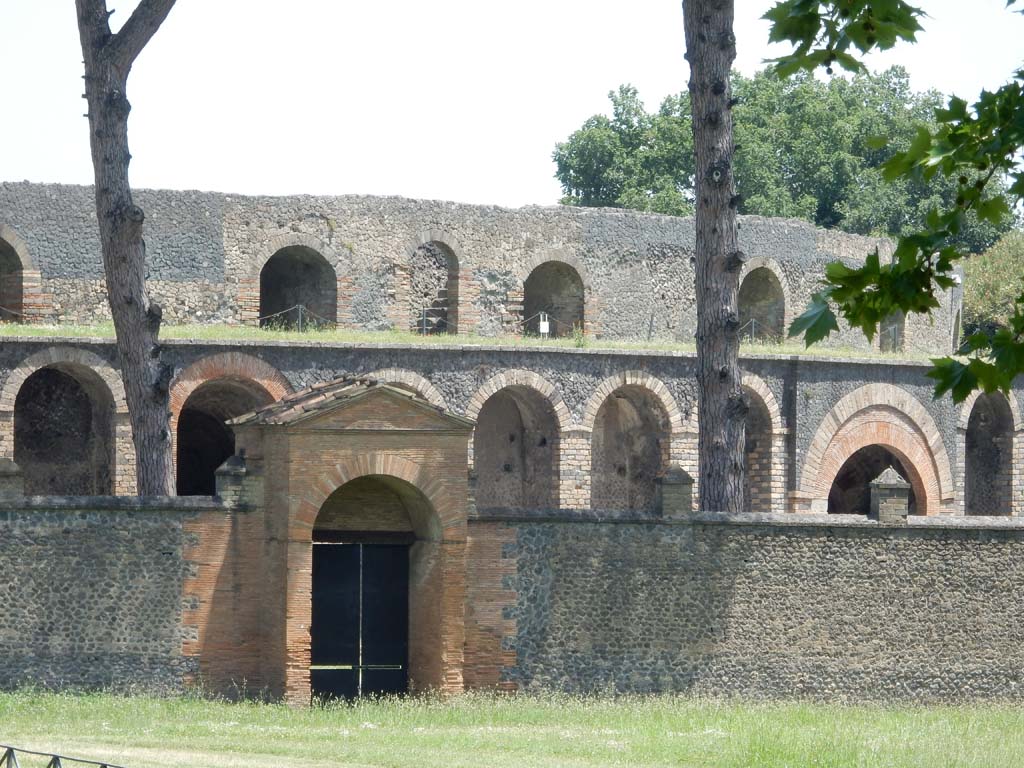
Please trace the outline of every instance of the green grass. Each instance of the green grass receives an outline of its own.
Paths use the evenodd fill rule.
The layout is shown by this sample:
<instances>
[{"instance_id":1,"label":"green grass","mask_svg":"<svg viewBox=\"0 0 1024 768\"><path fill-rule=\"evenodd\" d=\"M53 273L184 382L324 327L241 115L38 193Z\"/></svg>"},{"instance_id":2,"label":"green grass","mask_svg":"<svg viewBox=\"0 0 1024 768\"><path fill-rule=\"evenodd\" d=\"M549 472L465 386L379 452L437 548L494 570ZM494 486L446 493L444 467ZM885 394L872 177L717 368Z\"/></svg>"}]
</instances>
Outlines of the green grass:
<instances>
[{"instance_id":1,"label":"green grass","mask_svg":"<svg viewBox=\"0 0 1024 768\"><path fill-rule=\"evenodd\" d=\"M1024 710L1008 706L892 708L797 704L746 704L665 697L604 699L561 696L498 697L471 695L446 700L426 699L389 700L323 708L293 709L281 705L237 704L189 699L122 698L108 695L61 695L22 692L0 695L0 743L112 761L134 768L177 765L294 768L317 766L403 766L457 768L530 768L536 766L637 766L880 767L1014 766L1024 762Z\"/></svg>"},{"instance_id":2,"label":"green grass","mask_svg":"<svg viewBox=\"0 0 1024 768\"><path fill-rule=\"evenodd\" d=\"M415 345L447 344L566 349L578 347L573 338L543 339L538 337L458 335L423 335L399 331L363 331L346 329L303 332L265 329L244 325L210 324L164 325L161 330L161 338L206 341L230 341L332 343ZM864 349L819 345L806 349L802 343L788 341L779 344L747 343L741 345L741 354L810 355L843 358L926 361L933 355L914 351L899 353L883 353ZM110 322L93 325L24 325L12 323L0 323L0 336L18 336L29 337L52 336L79 338L113 338L115 332ZM628 350L695 354L695 343L666 340L634 341L586 339L583 344L587 349L608 350Z\"/></svg>"}]
</instances>

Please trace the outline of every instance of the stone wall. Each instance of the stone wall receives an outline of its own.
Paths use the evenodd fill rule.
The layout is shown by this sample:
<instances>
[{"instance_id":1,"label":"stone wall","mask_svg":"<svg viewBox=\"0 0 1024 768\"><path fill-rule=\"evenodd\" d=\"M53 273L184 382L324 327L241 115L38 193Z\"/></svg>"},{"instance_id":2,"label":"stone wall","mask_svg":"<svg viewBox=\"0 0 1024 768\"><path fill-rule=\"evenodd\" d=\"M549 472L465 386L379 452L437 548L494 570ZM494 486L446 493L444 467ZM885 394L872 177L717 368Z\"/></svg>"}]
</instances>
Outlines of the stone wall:
<instances>
[{"instance_id":1,"label":"stone wall","mask_svg":"<svg viewBox=\"0 0 1024 768\"><path fill-rule=\"evenodd\" d=\"M149 287L169 322L255 322L260 313L260 275L270 258L283 249L299 247L317 252L335 273L337 318L341 326L366 329L409 328L412 314L443 299L460 333L493 334L522 332L527 311L549 308L562 313L563 326L578 322L577 275L583 286L583 327L590 336L614 339L693 339L696 325L693 264L694 232L692 219L608 209L557 207L503 208L379 197L246 197L214 193L139 190L136 198L145 211ZM91 188L4 182L0 187L0 240L19 242L21 261L31 261L42 282L31 290L50 301L48 308L33 309L35 318L71 322L93 322L107 317ZM786 323L802 311L829 261L856 263L877 247L887 258L891 242L818 229L802 221L741 216L739 241L749 260L740 278L762 268L773 272L784 305L781 314ZM961 301L959 289L944 296L932 319L910 318L905 329L906 349L948 354ZM554 299L535 289L526 296L526 283L537 268L554 276ZM860 333L844 330L827 343L855 348L868 346ZM439 259L430 267L427 245L459 271L446 277Z\"/></svg>"},{"instance_id":2,"label":"stone wall","mask_svg":"<svg viewBox=\"0 0 1024 768\"><path fill-rule=\"evenodd\" d=\"M0 559L3 563L0 596L0 688L27 684L58 688L105 688L163 693L181 691L198 670L197 660L182 653L188 634L183 622L183 588L191 570L184 553L187 543L183 523L213 505L167 500L147 503L134 499L50 497L0 501Z\"/></svg>"},{"instance_id":3,"label":"stone wall","mask_svg":"<svg viewBox=\"0 0 1024 768\"><path fill-rule=\"evenodd\" d=\"M504 556L515 561L516 576L505 584L515 593L501 617L514 627L515 664L505 667L501 680L528 689L553 688L577 692L678 692L772 698L926 701L1021 698L1024 683L1024 627L1014 595L1024 573L1024 527L945 521L897 529L863 521L798 517L737 521L704 516L684 523L480 522L480 528L514 529L514 544L504 544ZM500 636L501 623L491 633Z\"/></svg>"},{"instance_id":4,"label":"stone wall","mask_svg":"<svg viewBox=\"0 0 1024 768\"><path fill-rule=\"evenodd\" d=\"M433 403L483 423L477 437L494 432L478 480L500 484L481 494L487 505L522 505L516 499L529 486L531 505L581 510L592 509L593 448L606 433L629 434L611 423L601 408L613 399L630 408L626 425L645 418L662 431L659 475L673 463L697 477L695 360L691 354L464 345L385 345L167 341L163 355L178 371L171 388L172 432L178 434L180 413L187 405L211 414L238 415L215 405L221 400L242 401L233 393L248 392L254 402L269 402L292 390L344 376L372 376L416 390ZM927 363L764 355L742 357L744 389L756 410L757 444L748 460L762 473L755 493L760 511L824 510L830 484L845 460L862 448L879 443L913 469L908 477L928 514L963 514L966 475L995 465L966 460L970 420L976 401L957 406L948 398L932 399ZM0 345L0 457L13 458L17 398L29 377L40 368L55 367L109 390L114 401L115 491L130 494L135 484L130 433L112 342L27 337ZM1024 509L1024 423L1017 403L1023 392L1017 388L1005 400L1011 419L999 444L1001 489L998 514L1020 514ZM615 466L624 467L633 459L658 458L652 446L628 445L614 437L611 444L626 451ZM508 443L510 425L517 434L522 420L521 438L537 443L521 453ZM500 431L507 447L498 451ZM546 470L547 453L555 466Z\"/></svg>"}]
</instances>

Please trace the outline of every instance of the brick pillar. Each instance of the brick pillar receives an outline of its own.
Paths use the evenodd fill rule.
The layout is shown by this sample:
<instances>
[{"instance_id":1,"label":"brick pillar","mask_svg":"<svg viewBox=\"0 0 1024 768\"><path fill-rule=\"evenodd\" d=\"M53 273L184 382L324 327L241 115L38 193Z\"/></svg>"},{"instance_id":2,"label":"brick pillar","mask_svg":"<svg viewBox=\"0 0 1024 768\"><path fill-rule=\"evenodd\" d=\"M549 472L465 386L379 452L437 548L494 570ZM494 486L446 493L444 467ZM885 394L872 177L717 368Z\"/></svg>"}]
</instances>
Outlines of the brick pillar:
<instances>
[{"instance_id":1,"label":"brick pillar","mask_svg":"<svg viewBox=\"0 0 1024 768\"><path fill-rule=\"evenodd\" d=\"M4 458L0 458L0 498L5 498L20 497L24 495L24 479L23 472L12 459Z\"/></svg>"},{"instance_id":2,"label":"brick pillar","mask_svg":"<svg viewBox=\"0 0 1024 768\"><path fill-rule=\"evenodd\" d=\"M677 519L687 517L693 510L693 498L694 478L684 469L677 465L672 465L661 479L663 517L670 519Z\"/></svg>"},{"instance_id":3,"label":"brick pillar","mask_svg":"<svg viewBox=\"0 0 1024 768\"><path fill-rule=\"evenodd\" d=\"M565 432L560 439L560 507L564 509L588 510L591 502L591 435L589 431L576 429Z\"/></svg>"},{"instance_id":4,"label":"brick pillar","mask_svg":"<svg viewBox=\"0 0 1024 768\"><path fill-rule=\"evenodd\" d=\"M476 332L479 326L480 314L477 302L479 295L479 284L472 277L469 270L463 266L460 271L458 282L458 298L457 333L466 334Z\"/></svg>"},{"instance_id":5,"label":"brick pillar","mask_svg":"<svg viewBox=\"0 0 1024 768\"><path fill-rule=\"evenodd\" d=\"M413 330L413 319L410 313L411 273L410 269L407 265L395 264L393 272L393 281L386 298L385 315L396 330L407 332Z\"/></svg>"},{"instance_id":6,"label":"brick pillar","mask_svg":"<svg viewBox=\"0 0 1024 768\"><path fill-rule=\"evenodd\" d=\"M891 466L870 483L871 511L871 517L884 524L895 525L906 525L909 509L909 502L910 486Z\"/></svg>"},{"instance_id":7,"label":"brick pillar","mask_svg":"<svg viewBox=\"0 0 1024 768\"><path fill-rule=\"evenodd\" d=\"M260 302L260 291L259 278L247 277L239 280L238 289L238 312L240 321L245 324L258 325Z\"/></svg>"},{"instance_id":8,"label":"brick pillar","mask_svg":"<svg viewBox=\"0 0 1024 768\"><path fill-rule=\"evenodd\" d=\"M44 321L50 318L53 312L52 301L52 293L43 293L41 275L38 270L26 270L21 273L22 306L20 311L24 314L23 323L36 323Z\"/></svg>"},{"instance_id":9,"label":"brick pillar","mask_svg":"<svg viewBox=\"0 0 1024 768\"><path fill-rule=\"evenodd\" d=\"M522 286L509 290L506 295L505 312L502 317L503 332L507 334L521 336L523 332L523 318L525 297Z\"/></svg>"}]
</instances>

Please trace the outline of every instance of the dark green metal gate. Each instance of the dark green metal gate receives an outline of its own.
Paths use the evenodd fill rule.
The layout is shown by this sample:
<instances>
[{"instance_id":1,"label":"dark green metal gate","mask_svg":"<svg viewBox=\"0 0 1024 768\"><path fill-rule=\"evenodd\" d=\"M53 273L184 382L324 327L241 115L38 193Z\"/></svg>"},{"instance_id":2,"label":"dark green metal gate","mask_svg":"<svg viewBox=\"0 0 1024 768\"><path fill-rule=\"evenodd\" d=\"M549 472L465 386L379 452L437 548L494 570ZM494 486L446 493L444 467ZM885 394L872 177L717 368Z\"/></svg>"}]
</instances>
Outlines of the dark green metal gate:
<instances>
[{"instance_id":1,"label":"dark green metal gate","mask_svg":"<svg viewBox=\"0 0 1024 768\"><path fill-rule=\"evenodd\" d=\"M409 541L405 535L390 541L375 533L366 541L347 533L344 541L314 541L312 576L311 683L313 696L320 699L349 698L373 694L404 693L408 685L408 605Z\"/></svg>"}]
</instances>

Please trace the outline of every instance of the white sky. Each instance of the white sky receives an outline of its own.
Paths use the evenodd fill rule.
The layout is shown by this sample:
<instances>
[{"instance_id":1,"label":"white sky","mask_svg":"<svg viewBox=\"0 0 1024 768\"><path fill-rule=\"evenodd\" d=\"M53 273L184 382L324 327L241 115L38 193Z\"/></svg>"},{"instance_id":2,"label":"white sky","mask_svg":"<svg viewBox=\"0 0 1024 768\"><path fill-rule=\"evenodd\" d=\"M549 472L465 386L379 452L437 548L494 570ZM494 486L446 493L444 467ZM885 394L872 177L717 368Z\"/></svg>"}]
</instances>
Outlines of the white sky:
<instances>
[{"instance_id":1,"label":"white sky","mask_svg":"<svg viewBox=\"0 0 1024 768\"><path fill-rule=\"evenodd\" d=\"M625 81L637 86L649 109L686 86L681 0L430 0L180 0L138 61L129 81L132 184L139 187L213 190L254 194L388 194L503 205L552 204L560 197L550 152L591 114L608 110L607 92ZM3 116L0 120L0 181L92 183L81 80L81 57L72 0L0 0L0 70L3 74ZM899 62L909 68L915 89L936 88L972 99L982 87L997 88L1024 59L1024 18L1004 10L1004 0L920 0L930 15L919 43L871 60L873 69ZM737 0L738 70L752 75L769 55L766 24L758 20L772 0ZM123 23L137 2L109 0L115 26Z\"/></svg>"}]
</instances>

